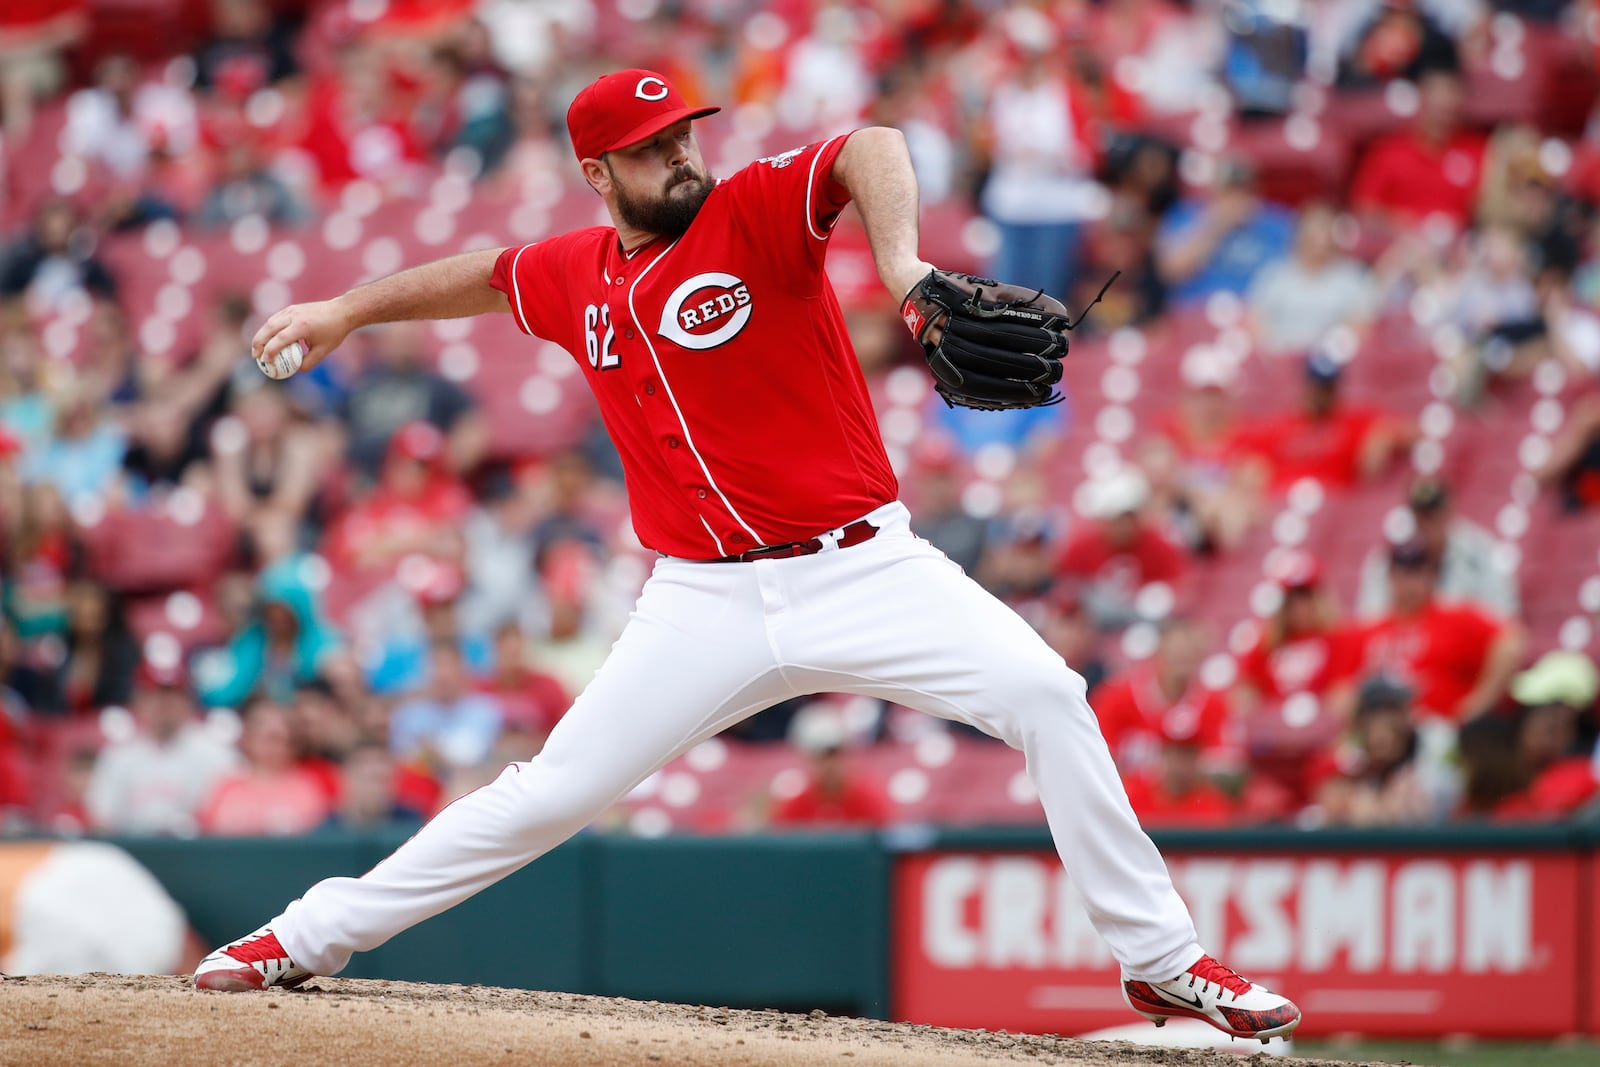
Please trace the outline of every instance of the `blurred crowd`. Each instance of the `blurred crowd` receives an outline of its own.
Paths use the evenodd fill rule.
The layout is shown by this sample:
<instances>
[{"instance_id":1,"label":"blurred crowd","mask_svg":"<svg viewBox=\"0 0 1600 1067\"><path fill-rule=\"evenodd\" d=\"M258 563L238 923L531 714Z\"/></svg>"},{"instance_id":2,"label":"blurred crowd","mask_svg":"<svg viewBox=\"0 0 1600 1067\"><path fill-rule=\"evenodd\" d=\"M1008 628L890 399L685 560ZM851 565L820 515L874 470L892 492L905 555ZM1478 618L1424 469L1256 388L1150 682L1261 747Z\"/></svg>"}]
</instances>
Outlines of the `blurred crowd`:
<instances>
[{"instance_id":1,"label":"blurred crowd","mask_svg":"<svg viewBox=\"0 0 1600 1067\"><path fill-rule=\"evenodd\" d=\"M1082 675L1136 810L1149 825L1379 825L1569 817L1596 806L1600 683L1592 631L1525 626L1521 556L1460 506L1475 477L1438 459L1450 426L1521 390L1561 397L1532 450L1507 441L1538 522L1577 523L1600 508L1600 6L1583 0L892 0L372 0L16 3L0 15L0 826L68 832L268 834L411 825L538 749L618 635L651 560L628 532L620 466L589 406L553 447L519 445L420 323L365 330L318 371L272 384L248 360L248 339L265 313L258 291L161 291L162 318L140 319L129 303L145 261L110 249L149 248L165 234L332 233L352 208L457 189L505 217L579 185L562 126L566 102L596 72L631 64L666 72L690 98L729 106L703 127L713 170L863 123L904 130L929 214L926 255L1088 304L1121 272L1072 337L1085 355L1063 405L996 416L940 406L849 217L837 231L829 264L919 532L1020 611ZM751 783L702 826L885 824L915 815L861 755L917 742L945 725L827 695L769 710L731 733L738 748L790 751L801 773ZM1295 507L1327 524L1376 500L1387 521L1359 531L1359 568L1336 568L1280 522ZM1171 372L1114 396L1134 344ZM1395 324L1427 333L1421 362ZM991 743L950 727L959 751ZM149 325L184 322L178 344ZM1093 412L1085 386L1115 401Z\"/></svg>"}]
</instances>

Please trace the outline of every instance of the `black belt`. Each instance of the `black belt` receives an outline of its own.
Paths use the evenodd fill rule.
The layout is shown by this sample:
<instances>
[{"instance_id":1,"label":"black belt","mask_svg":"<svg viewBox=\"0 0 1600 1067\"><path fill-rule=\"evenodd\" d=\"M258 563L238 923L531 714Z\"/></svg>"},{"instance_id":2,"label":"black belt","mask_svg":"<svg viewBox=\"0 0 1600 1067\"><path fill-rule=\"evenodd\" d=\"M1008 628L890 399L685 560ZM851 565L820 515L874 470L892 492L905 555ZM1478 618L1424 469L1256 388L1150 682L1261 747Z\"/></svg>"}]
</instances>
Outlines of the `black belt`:
<instances>
[{"instance_id":1,"label":"black belt","mask_svg":"<svg viewBox=\"0 0 1600 1067\"><path fill-rule=\"evenodd\" d=\"M821 537L815 537L808 540L762 546L739 553L702 561L714 563L747 562L760 559L787 558L817 554L827 545ZM841 528L836 547L841 549L851 547L873 538L878 531L877 527L864 518Z\"/></svg>"}]
</instances>

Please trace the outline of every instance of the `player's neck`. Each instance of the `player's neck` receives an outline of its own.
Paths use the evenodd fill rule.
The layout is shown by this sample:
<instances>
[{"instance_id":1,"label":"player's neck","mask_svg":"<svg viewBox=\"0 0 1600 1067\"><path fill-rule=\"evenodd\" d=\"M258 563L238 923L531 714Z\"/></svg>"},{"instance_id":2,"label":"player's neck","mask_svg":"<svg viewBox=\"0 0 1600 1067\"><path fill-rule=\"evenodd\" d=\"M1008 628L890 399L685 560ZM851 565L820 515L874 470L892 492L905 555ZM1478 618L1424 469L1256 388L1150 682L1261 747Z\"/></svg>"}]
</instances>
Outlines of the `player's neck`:
<instances>
[{"instance_id":1,"label":"player's neck","mask_svg":"<svg viewBox=\"0 0 1600 1067\"><path fill-rule=\"evenodd\" d=\"M660 235L631 227L617 220L615 226L618 240L624 256L629 258L638 251L657 239Z\"/></svg>"}]
</instances>

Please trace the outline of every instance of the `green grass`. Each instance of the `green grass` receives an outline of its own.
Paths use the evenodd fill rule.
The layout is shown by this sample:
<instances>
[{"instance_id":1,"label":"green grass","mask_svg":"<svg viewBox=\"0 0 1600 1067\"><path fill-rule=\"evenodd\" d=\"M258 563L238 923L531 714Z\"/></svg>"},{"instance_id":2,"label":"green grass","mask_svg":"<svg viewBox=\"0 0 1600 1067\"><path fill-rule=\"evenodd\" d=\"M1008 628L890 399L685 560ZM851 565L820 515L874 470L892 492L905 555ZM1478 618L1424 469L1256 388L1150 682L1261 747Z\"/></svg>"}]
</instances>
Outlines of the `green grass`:
<instances>
[{"instance_id":1,"label":"green grass","mask_svg":"<svg viewBox=\"0 0 1600 1067\"><path fill-rule=\"evenodd\" d=\"M1592 1067L1600 1062L1600 1040L1562 1040L1549 1042L1439 1041L1334 1042L1320 1041L1296 1041L1295 1056L1390 1063L1409 1063L1434 1067Z\"/></svg>"}]
</instances>

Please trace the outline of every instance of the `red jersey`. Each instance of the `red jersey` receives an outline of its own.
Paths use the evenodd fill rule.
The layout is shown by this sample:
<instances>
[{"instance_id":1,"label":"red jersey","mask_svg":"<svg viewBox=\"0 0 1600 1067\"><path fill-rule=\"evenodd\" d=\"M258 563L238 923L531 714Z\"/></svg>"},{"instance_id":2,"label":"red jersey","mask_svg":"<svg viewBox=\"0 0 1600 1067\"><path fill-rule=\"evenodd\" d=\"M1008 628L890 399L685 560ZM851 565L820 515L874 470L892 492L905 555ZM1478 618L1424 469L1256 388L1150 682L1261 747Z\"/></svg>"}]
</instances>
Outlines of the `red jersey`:
<instances>
[{"instance_id":1,"label":"red jersey","mask_svg":"<svg viewBox=\"0 0 1600 1067\"><path fill-rule=\"evenodd\" d=\"M1239 661L1239 678L1265 697L1279 699L1301 692L1323 695L1346 671L1341 655L1345 642L1340 634L1331 632L1304 635L1286 640L1268 650L1264 639L1259 638Z\"/></svg>"},{"instance_id":2,"label":"red jersey","mask_svg":"<svg viewBox=\"0 0 1600 1067\"><path fill-rule=\"evenodd\" d=\"M1585 805L1600 789L1600 783L1596 780L1593 763L1588 756L1574 756L1559 760L1542 770L1527 788L1501 801L1493 810L1494 817L1501 820L1556 819L1566 817Z\"/></svg>"},{"instance_id":3,"label":"red jersey","mask_svg":"<svg viewBox=\"0 0 1600 1067\"><path fill-rule=\"evenodd\" d=\"M1124 778L1124 786L1131 806L1143 827L1162 826L1215 827L1227 825L1234 817L1237 807L1233 800L1219 788L1208 782L1203 782L1185 794L1175 795L1168 792L1155 774L1145 773Z\"/></svg>"},{"instance_id":4,"label":"red jersey","mask_svg":"<svg viewBox=\"0 0 1600 1067\"><path fill-rule=\"evenodd\" d=\"M1242 450L1266 460L1271 469L1271 487L1277 490L1286 489L1302 478L1312 478L1329 487L1348 487L1359 481L1361 452L1369 434L1379 427L1383 416L1373 411L1341 408L1320 419L1301 411L1269 419L1251 428L1245 433Z\"/></svg>"},{"instance_id":5,"label":"red jersey","mask_svg":"<svg viewBox=\"0 0 1600 1067\"><path fill-rule=\"evenodd\" d=\"M1125 774L1137 774L1155 768L1161 746L1170 740L1195 744L1204 753L1228 748L1228 708L1223 694L1193 682L1177 700L1169 700L1158 684L1153 668L1142 667L1108 681L1096 690L1094 706L1104 738L1119 769Z\"/></svg>"},{"instance_id":6,"label":"red jersey","mask_svg":"<svg viewBox=\"0 0 1600 1067\"><path fill-rule=\"evenodd\" d=\"M1389 614L1352 632L1349 672L1361 679L1382 672L1412 685L1417 693L1416 706L1441 717L1456 718L1459 704L1479 680L1489 649L1504 627L1498 619L1467 603L1440 604L1434 601L1414 616L1404 617Z\"/></svg>"},{"instance_id":7,"label":"red jersey","mask_svg":"<svg viewBox=\"0 0 1600 1067\"><path fill-rule=\"evenodd\" d=\"M507 293L519 329L562 345L578 361L621 458L636 532L644 546L682 558L715 558L755 547L813 538L894 500L899 489L883 447L866 386L823 264L831 228L849 193L830 173L846 135L755 162L715 185L690 228L677 239L659 238L625 255L611 226L585 229L502 253L491 284Z\"/></svg>"},{"instance_id":8,"label":"red jersey","mask_svg":"<svg viewBox=\"0 0 1600 1067\"><path fill-rule=\"evenodd\" d=\"M860 779L851 778L845 781L838 794L824 795L813 780L802 792L779 803L774 807L771 818L773 824L787 826L881 826L889 822L890 806L888 799L875 785Z\"/></svg>"},{"instance_id":9,"label":"red jersey","mask_svg":"<svg viewBox=\"0 0 1600 1067\"><path fill-rule=\"evenodd\" d=\"M1130 596L1145 584L1156 581L1175 583L1183 574L1183 556L1180 550L1155 529L1141 526L1130 545L1119 548L1111 543L1101 526L1095 524L1084 528L1071 538L1058 559L1056 568L1058 575L1109 584Z\"/></svg>"},{"instance_id":10,"label":"red jersey","mask_svg":"<svg viewBox=\"0 0 1600 1067\"><path fill-rule=\"evenodd\" d=\"M1351 203L1358 211L1387 210L1406 220L1419 220L1433 213L1443 214L1463 228L1473 218L1486 143L1481 135L1460 132L1445 145L1437 148L1422 141L1413 131L1399 131L1375 143L1361 163L1352 182Z\"/></svg>"}]
</instances>

